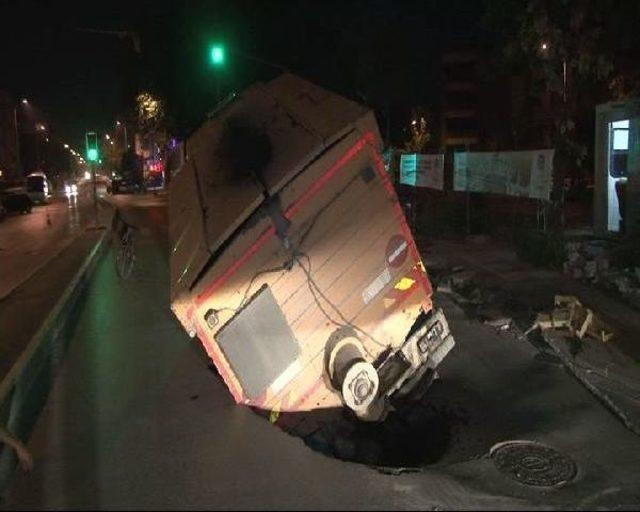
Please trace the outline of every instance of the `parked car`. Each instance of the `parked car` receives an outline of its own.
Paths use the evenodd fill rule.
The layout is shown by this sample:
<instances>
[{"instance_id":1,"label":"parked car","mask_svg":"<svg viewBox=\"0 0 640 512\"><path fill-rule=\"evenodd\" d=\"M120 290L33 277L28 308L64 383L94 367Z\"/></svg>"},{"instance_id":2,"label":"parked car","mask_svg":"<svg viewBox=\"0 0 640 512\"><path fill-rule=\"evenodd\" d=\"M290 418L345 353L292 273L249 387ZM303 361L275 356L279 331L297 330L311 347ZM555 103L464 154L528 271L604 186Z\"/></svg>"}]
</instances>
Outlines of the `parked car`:
<instances>
[{"instance_id":1,"label":"parked car","mask_svg":"<svg viewBox=\"0 0 640 512\"><path fill-rule=\"evenodd\" d=\"M0 191L0 201L2 212L0 216L3 216L9 213L21 213L26 214L31 213L33 205L32 200L24 189L20 187L15 187L13 188L8 188Z\"/></svg>"},{"instance_id":2,"label":"parked car","mask_svg":"<svg viewBox=\"0 0 640 512\"><path fill-rule=\"evenodd\" d=\"M109 191L112 195L126 193L136 193L141 191L140 185L131 180L123 178L113 178L111 181L111 185Z\"/></svg>"}]
</instances>

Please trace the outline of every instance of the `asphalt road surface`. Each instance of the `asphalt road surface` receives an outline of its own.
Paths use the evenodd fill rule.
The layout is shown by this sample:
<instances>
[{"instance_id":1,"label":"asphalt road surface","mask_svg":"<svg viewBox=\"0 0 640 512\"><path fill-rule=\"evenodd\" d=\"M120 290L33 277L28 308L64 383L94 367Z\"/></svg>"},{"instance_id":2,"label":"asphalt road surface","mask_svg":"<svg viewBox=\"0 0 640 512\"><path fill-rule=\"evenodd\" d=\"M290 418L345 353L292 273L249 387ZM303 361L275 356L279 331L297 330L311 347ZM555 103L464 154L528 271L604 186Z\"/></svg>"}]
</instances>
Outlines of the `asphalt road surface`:
<instances>
[{"instance_id":1,"label":"asphalt road surface","mask_svg":"<svg viewBox=\"0 0 640 512\"><path fill-rule=\"evenodd\" d=\"M579 509L608 508L637 509L640 504L640 441L555 361L543 359L531 344L477 323L444 297L436 298L444 308L457 341L424 405L426 421L408 421L406 429L415 452L424 453L424 463L403 469L401 460L385 470L336 458L285 432L247 408L235 405L198 344L184 333L169 310L167 224L166 208L158 197L114 197L127 221L136 226L136 265L129 280L118 280L112 251L100 262L93 281L75 313L78 322L70 334L69 350L29 444L36 462L32 474L17 473L6 508L265 509L469 509ZM564 483L555 487L527 485L500 471L488 452L496 443L525 439L545 444L576 465ZM539 456L529 455L519 460L520 466L540 475L546 464Z\"/></svg>"},{"instance_id":2,"label":"asphalt road surface","mask_svg":"<svg viewBox=\"0 0 640 512\"><path fill-rule=\"evenodd\" d=\"M35 205L30 214L11 213L0 224L0 300L25 281L41 268L52 258L71 243L75 237L81 233L84 226L93 219L92 197L89 186L83 186L77 199L68 199L64 197L54 197L46 205Z\"/></svg>"}]
</instances>

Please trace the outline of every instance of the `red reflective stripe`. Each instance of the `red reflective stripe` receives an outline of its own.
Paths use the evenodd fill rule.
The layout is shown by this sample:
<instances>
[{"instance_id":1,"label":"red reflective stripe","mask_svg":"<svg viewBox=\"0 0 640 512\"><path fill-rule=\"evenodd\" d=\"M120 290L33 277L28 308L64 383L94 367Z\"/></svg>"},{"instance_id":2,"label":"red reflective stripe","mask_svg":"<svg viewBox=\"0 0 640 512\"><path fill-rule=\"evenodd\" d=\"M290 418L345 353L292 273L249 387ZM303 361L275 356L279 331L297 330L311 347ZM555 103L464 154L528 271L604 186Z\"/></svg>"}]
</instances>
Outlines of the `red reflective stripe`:
<instances>
[{"instance_id":1,"label":"red reflective stripe","mask_svg":"<svg viewBox=\"0 0 640 512\"><path fill-rule=\"evenodd\" d=\"M416 264L421 264L421 258L410 229L408 225L403 211L392 183L384 167L384 164L380 155L376 150L374 152L377 170L381 177L388 193L394 201L394 206L396 217L400 223L402 231L409 244L412 256ZM429 298L432 294L432 287L424 271L420 270L418 280Z\"/></svg>"},{"instance_id":2,"label":"red reflective stripe","mask_svg":"<svg viewBox=\"0 0 640 512\"><path fill-rule=\"evenodd\" d=\"M364 148L367 143L372 139L373 133L369 132L360 139L341 157L332 166L329 170L306 191L302 196L287 209L285 216L290 219L324 187L333 176L350 160L359 152ZM195 300L196 306L200 306L216 291L242 266L259 250L263 247L266 243L275 233L275 228L272 226L260 236L258 240L218 278L211 283Z\"/></svg>"},{"instance_id":3,"label":"red reflective stripe","mask_svg":"<svg viewBox=\"0 0 640 512\"><path fill-rule=\"evenodd\" d=\"M199 306L206 300L221 286L252 256L265 245L268 240L275 234L275 228L272 226L266 230L250 248L237 260L217 279L212 282L196 299L196 305Z\"/></svg>"},{"instance_id":4,"label":"red reflective stripe","mask_svg":"<svg viewBox=\"0 0 640 512\"><path fill-rule=\"evenodd\" d=\"M360 139L318 180L292 205L287 210L285 214L289 219L320 191L337 172L350 160L364 148L367 142L367 135L366 135Z\"/></svg>"}]
</instances>

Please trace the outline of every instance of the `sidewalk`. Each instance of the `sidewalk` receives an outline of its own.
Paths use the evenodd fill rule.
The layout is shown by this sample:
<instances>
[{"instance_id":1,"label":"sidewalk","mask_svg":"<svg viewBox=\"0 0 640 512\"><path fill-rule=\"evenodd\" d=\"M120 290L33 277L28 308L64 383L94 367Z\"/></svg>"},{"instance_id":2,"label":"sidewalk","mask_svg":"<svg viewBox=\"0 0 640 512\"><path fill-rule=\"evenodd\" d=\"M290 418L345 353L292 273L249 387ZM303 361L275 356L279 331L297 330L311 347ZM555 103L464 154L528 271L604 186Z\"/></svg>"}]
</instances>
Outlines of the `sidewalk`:
<instances>
[{"instance_id":1,"label":"sidewalk","mask_svg":"<svg viewBox=\"0 0 640 512\"><path fill-rule=\"evenodd\" d=\"M519 260L511 247L489 239L478 241L432 241L423 247L427 267L434 272L436 283L439 275L451 275L451 271L456 265L464 268L455 279L467 282L482 298L476 298L475 314L480 316L488 310L506 319L512 319L524 342L526 338L521 334L533 324L537 312L549 312L554 308L554 295L574 295L612 328L615 334L611 341L604 343L588 339L580 341L561 330L545 330L536 342L537 330L529 336L541 351L541 355L554 358L566 368L633 432L640 434L640 315L637 310L596 288L549 269L537 268Z\"/></svg>"},{"instance_id":2,"label":"sidewalk","mask_svg":"<svg viewBox=\"0 0 640 512\"><path fill-rule=\"evenodd\" d=\"M78 299L79 292L85 284L107 238L112 209L104 203L100 208L99 227L88 226L28 279L0 301L0 420L7 429L23 440L27 439L41 407L44 402L57 368L62 360L66 346L58 341L68 322L67 314L71 305ZM14 465L13 454L2 446L0 450L0 492L4 486Z\"/></svg>"},{"instance_id":3,"label":"sidewalk","mask_svg":"<svg viewBox=\"0 0 640 512\"><path fill-rule=\"evenodd\" d=\"M533 312L552 310L555 294L574 295L586 306L592 309L616 331L618 335L612 342L621 352L640 363L640 315L636 309L597 288L550 269L540 268L519 260L513 248L505 244L489 239L482 241L471 241L434 240L423 243L421 249L427 268L437 274L458 266L474 272L474 283L481 287L500 288L511 293L518 302L529 307Z\"/></svg>"}]
</instances>

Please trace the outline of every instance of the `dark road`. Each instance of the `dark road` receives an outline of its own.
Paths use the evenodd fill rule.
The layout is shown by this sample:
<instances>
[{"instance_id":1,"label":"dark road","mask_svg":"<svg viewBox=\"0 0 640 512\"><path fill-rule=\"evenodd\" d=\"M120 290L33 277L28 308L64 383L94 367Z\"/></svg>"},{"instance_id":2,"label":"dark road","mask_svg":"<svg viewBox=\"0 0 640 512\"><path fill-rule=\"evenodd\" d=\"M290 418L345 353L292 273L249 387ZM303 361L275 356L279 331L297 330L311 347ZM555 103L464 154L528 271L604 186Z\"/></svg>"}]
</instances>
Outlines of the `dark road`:
<instances>
[{"instance_id":1,"label":"dark road","mask_svg":"<svg viewBox=\"0 0 640 512\"><path fill-rule=\"evenodd\" d=\"M637 484L640 471L640 441L558 365L539 360L535 347L466 318L458 307L441 299L459 343L424 402L430 421L407 426L417 453L425 453L439 440L438 454L410 473L389 475L366 465L346 462L319 452L248 409L235 404L197 342L186 336L169 309L166 209L162 197L119 196L115 201L127 221L137 227L135 268L128 281L117 278L112 249L104 256L76 313L67 356L30 441L36 466L31 474L17 474L6 507L11 508L136 508L332 509L539 508L593 508L612 504L629 508L639 500ZM519 484L498 471L487 453L495 443L515 439L535 440L551 446L575 461L578 469L576 479L558 488L537 488Z\"/></svg>"}]
</instances>

